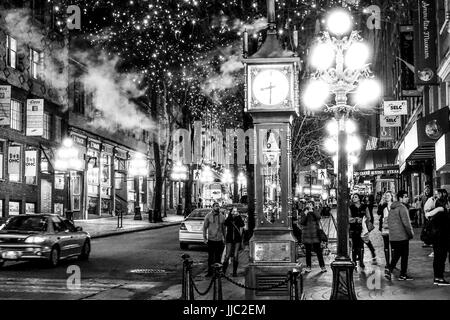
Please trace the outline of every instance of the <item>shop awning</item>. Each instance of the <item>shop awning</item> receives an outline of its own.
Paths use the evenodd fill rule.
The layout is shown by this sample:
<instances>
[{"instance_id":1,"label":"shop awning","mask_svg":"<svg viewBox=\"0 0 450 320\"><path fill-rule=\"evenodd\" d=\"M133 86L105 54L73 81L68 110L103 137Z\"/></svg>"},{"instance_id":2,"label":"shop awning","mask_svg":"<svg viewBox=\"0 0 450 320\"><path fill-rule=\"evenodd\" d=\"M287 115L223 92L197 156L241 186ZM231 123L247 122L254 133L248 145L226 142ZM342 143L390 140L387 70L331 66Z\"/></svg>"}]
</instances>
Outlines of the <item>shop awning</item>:
<instances>
[{"instance_id":1,"label":"shop awning","mask_svg":"<svg viewBox=\"0 0 450 320\"><path fill-rule=\"evenodd\" d=\"M380 149L378 150L369 150L365 151L361 154L359 163L355 167L355 172L359 171L376 170L380 170L389 169L396 166L398 170L397 159L398 149Z\"/></svg>"},{"instance_id":2,"label":"shop awning","mask_svg":"<svg viewBox=\"0 0 450 320\"><path fill-rule=\"evenodd\" d=\"M400 173L403 172L406 167L407 160L418 160L433 159L435 155L435 142L443 135L450 131L449 128L449 111L448 107L445 107L416 121L401 143L398 149L398 160L400 169Z\"/></svg>"}]
</instances>

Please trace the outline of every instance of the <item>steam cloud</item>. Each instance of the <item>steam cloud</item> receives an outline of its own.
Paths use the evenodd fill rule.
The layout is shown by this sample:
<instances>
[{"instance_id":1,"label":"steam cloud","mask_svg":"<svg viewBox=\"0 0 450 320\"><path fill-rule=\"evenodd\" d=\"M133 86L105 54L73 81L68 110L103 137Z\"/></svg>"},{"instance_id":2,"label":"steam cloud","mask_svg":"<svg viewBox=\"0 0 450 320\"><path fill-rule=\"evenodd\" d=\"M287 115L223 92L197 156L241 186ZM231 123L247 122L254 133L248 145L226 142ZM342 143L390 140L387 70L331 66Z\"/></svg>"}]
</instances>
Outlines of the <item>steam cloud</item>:
<instances>
[{"instance_id":1,"label":"steam cloud","mask_svg":"<svg viewBox=\"0 0 450 320\"><path fill-rule=\"evenodd\" d=\"M129 99L140 97L144 92L138 89L142 76L132 73L119 73L116 68L119 58L108 58L106 54L83 52L74 53L75 58L87 67L86 73L81 79L88 93L92 92L94 106L98 111L91 125L113 131L118 127L127 130L151 130L155 126L148 116L138 109L137 105ZM31 13L29 9L11 9L3 12L7 32L17 40L18 58L28 57L28 46L38 50L44 50L43 45L47 40L47 34L33 24L31 20ZM69 55L67 43L63 41L49 42L49 47L44 53L44 79L49 86L58 91L57 97L62 106L67 109L67 92L69 77L69 70L68 59Z\"/></svg>"},{"instance_id":2,"label":"steam cloud","mask_svg":"<svg viewBox=\"0 0 450 320\"><path fill-rule=\"evenodd\" d=\"M144 91L138 88L138 84L142 80L142 76L137 74L131 73L121 74L116 71L116 67L119 60L117 57L111 59L103 54L97 62L87 61L88 72L82 77L82 81L88 91L93 93L93 102L96 108L102 115L93 120L92 125L101 127L105 129L112 129L111 125L118 125L122 128L128 130L140 129L151 130L154 128L154 123L129 99L138 97L143 95Z\"/></svg>"}]
</instances>

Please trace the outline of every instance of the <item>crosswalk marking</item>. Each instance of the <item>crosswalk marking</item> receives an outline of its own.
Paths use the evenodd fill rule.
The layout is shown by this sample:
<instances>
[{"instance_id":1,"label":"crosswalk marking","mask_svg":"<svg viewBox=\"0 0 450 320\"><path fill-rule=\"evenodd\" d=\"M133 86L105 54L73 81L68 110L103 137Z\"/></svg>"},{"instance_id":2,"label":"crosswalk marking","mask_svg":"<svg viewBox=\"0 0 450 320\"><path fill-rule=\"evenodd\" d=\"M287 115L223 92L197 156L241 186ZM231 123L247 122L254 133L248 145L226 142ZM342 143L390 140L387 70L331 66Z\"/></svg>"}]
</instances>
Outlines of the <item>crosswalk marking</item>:
<instances>
[{"instance_id":1,"label":"crosswalk marking","mask_svg":"<svg viewBox=\"0 0 450 320\"><path fill-rule=\"evenodd\" d=\"M4 293L8 292L15 293L19 292L24 293L49 293L73 295L91 295L97 293L123 285L123 282L115 281L110 281L110 283L98 282L94 281L91 279L81 280L81 285L80 289L68 289L66 279L48 279L26 278L0 278L0 293Z\"/></svg>"}]
</instances>

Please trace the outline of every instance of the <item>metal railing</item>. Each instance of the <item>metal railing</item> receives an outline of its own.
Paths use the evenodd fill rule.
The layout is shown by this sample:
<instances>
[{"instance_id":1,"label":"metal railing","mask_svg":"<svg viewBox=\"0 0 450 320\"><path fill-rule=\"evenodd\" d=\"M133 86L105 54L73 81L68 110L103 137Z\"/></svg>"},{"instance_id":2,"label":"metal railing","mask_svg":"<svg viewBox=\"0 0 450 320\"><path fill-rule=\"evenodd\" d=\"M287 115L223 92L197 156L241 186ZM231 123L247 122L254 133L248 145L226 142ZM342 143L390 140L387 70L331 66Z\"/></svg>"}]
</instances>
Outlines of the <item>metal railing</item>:
<instances>
[{"instance_id":1,"label":"metal railing","mask_svg":"<svg viewBox=\"0 0 450 320\"><path fill-rule=\"evenodd\" d=\"M213 267L214 272L210 282L207 287L202 293L199 289L193 278L192 271L193 260L191 258L188 254L183 254L181 257L183 261L182 288L182 293L181 300L195 300L194 291L201 296L205 296L213 289L213 301L219 301L223 300L222 282L222 278L239 287L244 289L256 291L269 291L273 289L281 287L288 284L289 294L289 300L304 300L303 289L303 280L301 272L298 268L288 271L285 278L279 282L270 286L264 287L251 287L238 282L224 274L222 264L218 263L214 264Z\"/></svg>"}]
</instances>

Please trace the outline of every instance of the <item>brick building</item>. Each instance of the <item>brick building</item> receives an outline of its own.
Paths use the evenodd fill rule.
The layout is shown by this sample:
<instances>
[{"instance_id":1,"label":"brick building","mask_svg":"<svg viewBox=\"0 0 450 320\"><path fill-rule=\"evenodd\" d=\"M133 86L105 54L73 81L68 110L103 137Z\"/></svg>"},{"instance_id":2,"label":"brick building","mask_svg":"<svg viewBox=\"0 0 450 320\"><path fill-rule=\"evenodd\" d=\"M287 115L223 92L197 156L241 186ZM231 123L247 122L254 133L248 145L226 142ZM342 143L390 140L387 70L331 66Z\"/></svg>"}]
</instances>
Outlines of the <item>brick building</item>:
<instances>
[{"instance_id":1,"label":"brick building","mask_svg":"<svg viewBox=\"0 0 450 320\"><path fill-rule=\"evenodd\" d=\"M46 1L20 1L20 8L13 8L17 1L1 1L0 8L0 141L0 210L2 217L33 212L63 212L64 208L66 190L59 185L55 186L55 177L49 165L49 160L53 151L59 144L66 126L67 89L64 85L68 77L67 38L55 30L51 7L47 7Z\"/></svg>"}]
</instances>

